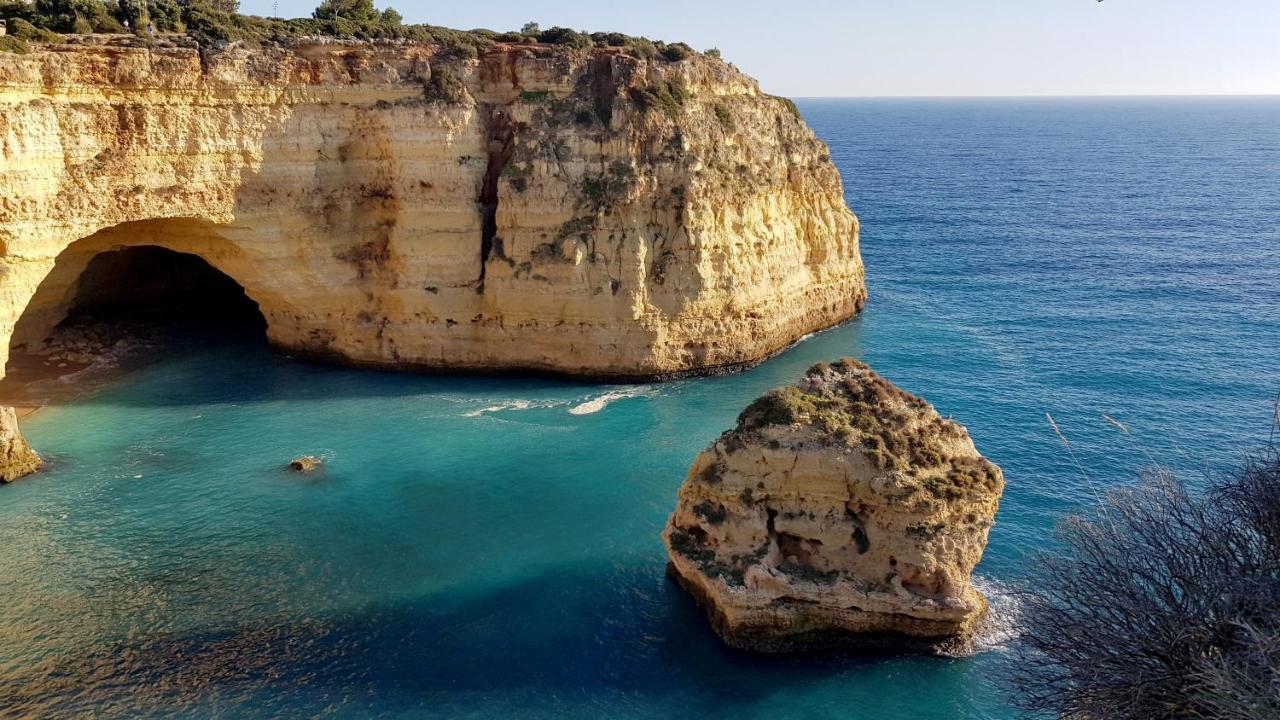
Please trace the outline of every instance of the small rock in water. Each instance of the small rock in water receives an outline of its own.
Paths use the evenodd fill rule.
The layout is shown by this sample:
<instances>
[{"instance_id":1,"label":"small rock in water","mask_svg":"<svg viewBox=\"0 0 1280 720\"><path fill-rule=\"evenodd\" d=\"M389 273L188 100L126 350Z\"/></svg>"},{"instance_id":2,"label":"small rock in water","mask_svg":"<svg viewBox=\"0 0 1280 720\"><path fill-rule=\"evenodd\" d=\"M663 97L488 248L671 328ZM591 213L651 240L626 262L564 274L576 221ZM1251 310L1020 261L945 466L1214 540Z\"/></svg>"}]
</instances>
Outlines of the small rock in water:
<instances>
[{"instance_id":1,"label":"small rock in water","mask_svg":"<svg viewBox=\"0 0 1280 720\"><path fill-rule=\"evenodd\" d=\"M321 458L313 456L303 456L295 459L289 463L289 469L296 472L307 473L312 472L318 469L322 466L323 462Z\"/></svg>"}]
</instances>

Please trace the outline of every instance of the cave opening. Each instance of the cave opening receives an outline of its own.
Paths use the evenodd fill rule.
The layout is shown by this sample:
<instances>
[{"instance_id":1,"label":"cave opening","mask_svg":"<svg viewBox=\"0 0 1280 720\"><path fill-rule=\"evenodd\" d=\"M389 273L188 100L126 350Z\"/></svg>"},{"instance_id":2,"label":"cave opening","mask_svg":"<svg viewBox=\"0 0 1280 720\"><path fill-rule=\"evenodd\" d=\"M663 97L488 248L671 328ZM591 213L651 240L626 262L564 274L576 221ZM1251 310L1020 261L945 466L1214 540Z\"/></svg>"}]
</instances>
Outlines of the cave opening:
<instances>
[{"instance_id":1,"label":"cave opening","mask_svg":"<svg viewBox=\"0 0 1280 720\"><path fill-rule=\"evenodd\" d=\"M101 253L92 258L78 279L68 313L58 328L97 324L135 324L181 333L198 332L265 340L266 322L258 306L238 283L198 256L155 246L135 246Z\"/></svg>"},{"instance_id":2,"label":"cave opening","mask_svg":"<svg viewBox=\"0 0 1280 720\"><path fill-rule=\"evenodd\" d=\"M120 368L137 367L170 352L198 351L216 345L248 349L266 346L267 323L258 306L238 283L199 256L152 245L138 245L96 253L75 276L57 279L34 311L30 307L17 324L0 388L0 404L37 406L65 400L111 379ZM76 373L76 383L49 382ZM93 369L89 376L80 372Z\"/></svg>"}]
</instances>

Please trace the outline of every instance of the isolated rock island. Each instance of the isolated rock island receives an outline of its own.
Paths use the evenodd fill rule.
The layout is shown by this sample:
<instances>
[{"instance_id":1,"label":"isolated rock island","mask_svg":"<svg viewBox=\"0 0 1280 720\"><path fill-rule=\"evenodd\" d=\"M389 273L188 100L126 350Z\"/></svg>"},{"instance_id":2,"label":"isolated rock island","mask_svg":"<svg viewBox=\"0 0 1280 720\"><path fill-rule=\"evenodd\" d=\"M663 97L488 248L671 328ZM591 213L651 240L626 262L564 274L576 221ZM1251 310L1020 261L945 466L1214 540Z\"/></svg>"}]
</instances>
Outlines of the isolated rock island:
<instances>
[{"instance_id":1,"label":"isolated rock island","mask_svg":"<svg viewBox=\"0 0 1280 720\"><path fill-rule=\"evenodd\" d=\"M856 218L845 205L838 170L790 101L761 93L756 82L716 56L697 54L678 60L632 56L622 49L492 42L470 57L428 42L375 42L296 38L260 47L127 47L87 35L68 45L33 45L26 54L0 53L0 367L14 350L37 348L70 313L139 284L111 278L160 277L175 265L172 253L192 256L235 282L261 313L270 342L290 352L360 365L400 369L548 372L598 378L647 379L729 370L759 361L809 333L851 318L866 300ZM84 293L80 278L91 268L95 293Z\"/></svg>"},{"instance_id":2,"label":"isolated rock island","mask_svg":"<svg viewBox=\"0 0 1280 720\"><path fill-rule=\"evenodd\" d=\"M670 562L668 571L705 609L715 631L732 647L767 652L792 652L842 648L935 646L940 642L967 635L988 605L971 583L971 574L984 551L1004 484L1001 470L978 453L963 426L941 417L928 403L894 386L862 363L846 359L812 367L798 384L769 391L741 412L737 425L700 454L691 466L664 534Z\"/></svg>"}]
</instances>

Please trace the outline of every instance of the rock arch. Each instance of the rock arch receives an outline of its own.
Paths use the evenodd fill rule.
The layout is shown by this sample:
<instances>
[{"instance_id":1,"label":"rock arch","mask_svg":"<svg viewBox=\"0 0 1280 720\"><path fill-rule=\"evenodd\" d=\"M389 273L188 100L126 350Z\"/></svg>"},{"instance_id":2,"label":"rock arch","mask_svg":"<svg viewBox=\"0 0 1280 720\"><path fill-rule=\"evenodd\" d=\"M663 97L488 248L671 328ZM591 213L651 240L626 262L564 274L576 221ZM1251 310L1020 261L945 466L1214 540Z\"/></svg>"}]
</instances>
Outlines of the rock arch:
<instances>
[{"instance_id":1,"label":"rock arch","mask_svg":"<svg viewBox=\"0 0 1280 720\"><path fill-rule=\"evenodd\" d=\"M227 310L244 313L249 306L259 314L269 337L271 312L263 305L275 298L257 264L217 224L197 218L165 218L122 223L99 231L68 245L53 261L46 274L30 292L14 322L12 334L4 348L6 365L13 349L36 348L73 312L93 314L95 302L108 302L130 297L128 291L147 292L142 283L152 269L157 275L153 289L165 287L165 273L184 273L186 277L170 279L175 283L191 284L191 292L208 291L224 292L226 301L237 304L236 290L242 293L245 304ZM113 279L131 287L111 288Z\"/></svg>"},{"instance_id":2,"label":"rock arch","mask_svg":"<svg viewBox=\"0 0 1280 720\"><path fill-rule=\"evenodd\" d=\"M149 244L198 256L239 283L261 308L272 344L298 354L373 367L428 370L535 371L631 381L720 372L757 362L809 333L852 317L866 298L855 221L829 153L790 104L760 93L757 83L716 59L642 60L603 50L536 56L517 46L495 46L476 62L430 44L296 44L251 51L89 46L0 55L0 376L20 317L19 344L57 324L78 276L93 256L121 245ZM644 99L680 86L682 101L656 114ZM451 76L459 92L437 93L430 81ZM715 120L728 107L733 128Z\"/></svg>"}]
</instances>

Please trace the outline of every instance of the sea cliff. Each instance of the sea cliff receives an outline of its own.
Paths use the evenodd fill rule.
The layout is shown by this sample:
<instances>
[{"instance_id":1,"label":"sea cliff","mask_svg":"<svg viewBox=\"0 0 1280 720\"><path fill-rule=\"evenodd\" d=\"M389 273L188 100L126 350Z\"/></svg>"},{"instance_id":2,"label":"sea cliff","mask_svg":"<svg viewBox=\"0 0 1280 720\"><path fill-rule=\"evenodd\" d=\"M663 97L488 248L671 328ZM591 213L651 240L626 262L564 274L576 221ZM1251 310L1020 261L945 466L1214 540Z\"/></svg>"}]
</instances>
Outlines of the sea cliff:
<instances>
[{"instance_id":1,"label":"sea cliff","mask_svg":"<svg viewBox=\"0 0 1280 720\"><path fill-rule=\"evenodd\" d=\"M757 83L718 58L698 55L681 61L636 58L614 49L496 44L470 59L424 43L297 41L251 49L138 48L97 45L36 46L26 55L0 53L0 367L14 347L37 347L73 307L78 277L98 253L150 244L198 256L239 283L262 312L271 342L286 350L367 366L474 371L520 370L630 379L713 372L762 360L805 334L851 317L866 300L856 218L845 205L838 171L790 102L761 93Z\"/></svg>"}]
</instances>

